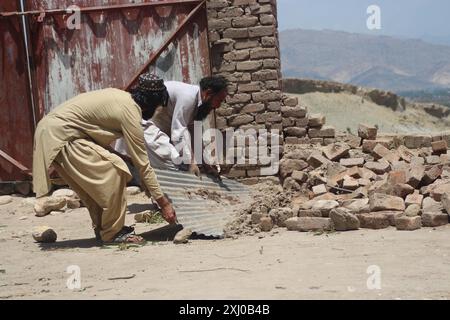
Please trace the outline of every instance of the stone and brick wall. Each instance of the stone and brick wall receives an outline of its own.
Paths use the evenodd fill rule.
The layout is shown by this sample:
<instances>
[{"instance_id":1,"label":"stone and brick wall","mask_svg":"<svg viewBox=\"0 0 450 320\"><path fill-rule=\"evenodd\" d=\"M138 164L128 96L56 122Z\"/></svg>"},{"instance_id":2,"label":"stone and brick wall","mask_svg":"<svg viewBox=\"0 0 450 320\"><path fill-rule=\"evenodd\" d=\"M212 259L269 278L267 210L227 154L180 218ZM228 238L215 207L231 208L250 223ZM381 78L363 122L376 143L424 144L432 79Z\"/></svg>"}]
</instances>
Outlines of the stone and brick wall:
<instances>
[{"instance_id":1,"label":"stone and brick wall","mask_svg":"<svg viewBox=\"0 0 450 320\"><path fill-rule=\"evenodd\" d=\"M278 130L281 135L281 142L294 143L329 143L334 142L335 133L334 128L325 126L325 118L320 115L307 115L307 108L299 104L298 100L282 94L281 67L277 23L277 7L276 0L208 0L208 12L209 36L211 44L211 54L213 73L225 76L230 82L229 95L224 106L216 111L216 124L218 129L224 130L228 128L239 129L257 129ZM260 176L260 166L256 165L249 166L237 165L231 169L229 176L238 177Z\"/></svg>"}]
</instances>

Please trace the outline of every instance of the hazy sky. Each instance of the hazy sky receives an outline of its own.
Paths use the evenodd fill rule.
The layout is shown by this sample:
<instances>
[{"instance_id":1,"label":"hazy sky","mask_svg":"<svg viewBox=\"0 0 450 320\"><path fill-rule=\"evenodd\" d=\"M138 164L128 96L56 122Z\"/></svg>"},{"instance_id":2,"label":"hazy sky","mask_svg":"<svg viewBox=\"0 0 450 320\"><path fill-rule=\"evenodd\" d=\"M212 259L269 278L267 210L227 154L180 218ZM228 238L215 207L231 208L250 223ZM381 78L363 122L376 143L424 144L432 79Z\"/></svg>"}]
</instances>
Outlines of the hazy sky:
<instances>
[{"instance_id":1,"label":"hazy sky","mask_svg":"<svg viewBox=\"0 0 450 320\"><path fill-rule=\"evenodd\" d=\"M280 30L296 28L313 29L328 29L361 33L374 33L414 38L447 38L444 40L450 42L450 0L444 0L278 0L278 14ZM369 5L378 5L381 9L381 30L375 32L367 29L366 22L368 15L366 11Z\"/></svg>"}]
</instances>

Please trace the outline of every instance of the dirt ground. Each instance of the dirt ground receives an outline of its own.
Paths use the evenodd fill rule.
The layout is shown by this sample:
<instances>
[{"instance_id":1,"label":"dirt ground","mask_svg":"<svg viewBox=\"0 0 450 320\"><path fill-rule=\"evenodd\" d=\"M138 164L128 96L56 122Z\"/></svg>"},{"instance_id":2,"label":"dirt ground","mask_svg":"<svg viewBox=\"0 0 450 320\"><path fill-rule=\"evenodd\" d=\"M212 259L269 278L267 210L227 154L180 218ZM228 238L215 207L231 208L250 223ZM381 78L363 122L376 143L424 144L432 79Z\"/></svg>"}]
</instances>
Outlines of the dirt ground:
<instances>
[{"instance_id":1,"label":"dirt ground","mask_svg":"<svg viewBox=\"0 0 450 320\"><path fill-rule=\"evenodd\" d=\"M358 96L345 93L324 93L317 92L300 95L290 95L298 98L301 103L308 107L309 113L321 113L326 115L328 125L332 125L341 132L346 132L348 127L353 133L357 133L359 123L365 123L378 126L381 132L388 133L403 133L426 134L448 130L450 118L440 119L427 114L423 109L408 107L406 111L402 112L396 112L386 107L378 105L369 101L365 100Z\"/></svg>"},{"instance_id":2,"label":"dirt ground","mask_svg":"<svg viewBox=\"0 0 450 320\"><path fill-rule=\"evenodd\" d=\"M174 245L170 240L176 230L159 225L139 224L136 229L150 241L146 246L135 248L99 247L93 239L88 212L84 208L53 213L43 218L35 218L31 204L24 203L24 199L16 197L12 203L0 207L0 299L262 299L450 299L450 226L434 229L423 229L413 232L399 232L391 228L382 231L362 230L353 232L321 234L289 232L282 229L277 229L268 234L224 240L192 240L188 245ZM50 245L38 245L31 236L32 227L46 225L53 227L59 235L57 243ZM81 289L70 290L66 284L71 274L66 272L68 267L74 265L79 266L81 273ZM379 267L381 289L368 289L367 280L374 275L366 272ZM133 214L128 214L127 219L128 225L134 223Z\"/></svg>"}]
</instances>

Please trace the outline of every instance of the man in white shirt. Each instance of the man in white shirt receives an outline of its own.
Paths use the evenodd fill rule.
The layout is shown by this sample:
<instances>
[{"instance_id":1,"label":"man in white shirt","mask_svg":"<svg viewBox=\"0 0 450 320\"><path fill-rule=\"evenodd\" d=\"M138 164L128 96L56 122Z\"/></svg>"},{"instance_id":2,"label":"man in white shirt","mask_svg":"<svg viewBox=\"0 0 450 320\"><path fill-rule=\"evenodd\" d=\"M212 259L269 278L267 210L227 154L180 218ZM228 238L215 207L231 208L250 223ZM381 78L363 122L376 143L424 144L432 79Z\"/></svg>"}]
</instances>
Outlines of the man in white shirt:
<instances>
[{"instance_id":1,"label":"man in white shirt","mask_svg":"<svg viewBox=\"0 0 450 320\"><path fill-rule=\"evenodd\" d=\"M195 161L190 139L193 137L193 127L194 121L204 121L212 110L219 108L222 103L225 99L228 93L226 79L220 76L207 77L202 79L199 86L175 81L168 81L164 83L167 89L169 97L165 108L160 108L155 114L151 120L143 121L145 139L150 162L154 168L166 169L167 168L177 168L175 164L179 164L183 159L184 165L189 165L189 171L199 176L200 171ZM122 140L116 146L116 150L122 153L126 153L126 148ZM208 171L217 174L219 173L212 167L208 166ZM196 137L198 140L202 137Z\"/></svg>"}]
</instances>

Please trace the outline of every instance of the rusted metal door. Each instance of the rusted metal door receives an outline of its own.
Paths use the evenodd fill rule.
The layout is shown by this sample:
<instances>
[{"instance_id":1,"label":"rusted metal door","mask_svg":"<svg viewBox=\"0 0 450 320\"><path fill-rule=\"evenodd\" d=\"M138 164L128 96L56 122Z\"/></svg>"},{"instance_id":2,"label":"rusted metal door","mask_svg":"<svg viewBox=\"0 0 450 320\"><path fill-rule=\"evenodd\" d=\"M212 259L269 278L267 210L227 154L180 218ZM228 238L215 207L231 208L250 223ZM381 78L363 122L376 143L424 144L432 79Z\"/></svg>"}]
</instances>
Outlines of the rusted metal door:
<instances>
[{"instance_id":1,"label":"rusted metal door","mask_svg":"<svg viewBox=\"0 0 450 320\"><path fill-rule=\"evenodd\" d=\"M80 9L79 25L74 29L68 29L69 22L73 28L76 12L66 13L65 11L75 1L61 0L30 0L26 10L63 9L63 13L47 13L41 16L40 23L36 14L31 21L31 42L35 66L35 76L37 83L36 100L41 114L48 112L61 103L82 92L109 87L125 88L149 61L154 53L158 51L173 34L186 18L203 1L137 1L133 4L125 1L84 0L75 2ZM206 12L204 8L195 14L189 22L180 30L166 50L151 64L150 69L167 80L177 80L194 83L210 72Z\"/></svg>"},{"instance_id":2,"label":"rusted metal door","mask_svg":"<svg viewBox=\"0 0 450 320\"><path fill-rule=\"evenodd\" d=\"M30 155L32 151L33 133L33 115L30 97L29 83L25 45L22 27L22 18L19 16L6 17L0 17L0 108L1 112L0 117L0 155L5 155L0 157L0 181L24 180L26 177L20 169L20 163L28 167L31 166L32 160ZM16 11L20 10L18 1L2 1L0 3L0 12Z\"/></svg>"},{"instance_id":3,"label":"rusted metal door","mask_svg":"<svg viewBox=\"0 0 450 320\"><path fill-rule=\"evenodd\" d=\"M204 76L210 74L209 49L205 0L167 0L163 1L137 0L132 3L127 0L78 0L30 0L25 2L25 12L20 13L15 0L2 0L0 7L0 28L2 60L0 70L2 79L0 95L2 110L9 116L1 117L0 138L0 149L27 166L31 166L33 117L30 99L34 98L37 120L61 103L82 92L110 87L129 89L142 71L151 70L166 80L177 80L195 84ZM19 29L20 16L25 16L29 30L29 42L31 61L32 91L27 83L24 35ZM18 177L6 171L2 161L1 179L10 179Z\"/></svg>"}]
</instances>

